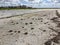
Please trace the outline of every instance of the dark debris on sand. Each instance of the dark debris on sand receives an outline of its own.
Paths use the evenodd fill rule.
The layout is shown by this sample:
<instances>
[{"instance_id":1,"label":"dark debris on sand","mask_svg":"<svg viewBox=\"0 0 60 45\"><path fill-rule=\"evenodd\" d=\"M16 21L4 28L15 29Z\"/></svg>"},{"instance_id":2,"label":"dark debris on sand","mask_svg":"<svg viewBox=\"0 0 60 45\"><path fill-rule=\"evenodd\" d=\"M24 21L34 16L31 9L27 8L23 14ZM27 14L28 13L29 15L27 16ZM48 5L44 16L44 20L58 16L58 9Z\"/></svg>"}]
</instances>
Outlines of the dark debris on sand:
<instances>
[{"instance_id":1,"label":"dark debris on sand","mask_svg":"<svg viewBox=\"0 0 60 45\"><path fill-rule=\"evenodd\" d=\"M60 42L59 43L60 37L60 32L55 29L51 28L48 28L56 32L57 33L59 34L54 37L55 38L50 39L43 44L47 45L51 45L52 41L53 42L57 44L59 44ZM59 17L60 19L60 15L56 9L56 15L58 16L51 19L52 20L53 20L55 24L56 22L57 21L57 25L58 28L60 28L60 21L58 21L56 20L58 20Z\"/></svg>"}]
</instances>

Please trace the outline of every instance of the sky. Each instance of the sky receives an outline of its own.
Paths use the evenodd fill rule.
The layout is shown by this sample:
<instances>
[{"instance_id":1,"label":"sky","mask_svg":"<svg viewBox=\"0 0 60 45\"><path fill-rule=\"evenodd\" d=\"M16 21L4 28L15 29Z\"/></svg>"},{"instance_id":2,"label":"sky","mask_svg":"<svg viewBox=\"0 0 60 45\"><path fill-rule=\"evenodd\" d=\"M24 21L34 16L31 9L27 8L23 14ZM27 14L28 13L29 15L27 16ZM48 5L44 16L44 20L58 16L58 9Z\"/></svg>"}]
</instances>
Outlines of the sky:
<instances>
[{"instance_id":1,"label":"sky","mask_svg":"<svg viewBox=\"0 0 60 45\"><path fill-rule=\"evenodd\" d=\"M14 6L25 5L38 8L60 8L60 0L0 0L0 7L3 6Z\"/></svg>"}]
</instances>

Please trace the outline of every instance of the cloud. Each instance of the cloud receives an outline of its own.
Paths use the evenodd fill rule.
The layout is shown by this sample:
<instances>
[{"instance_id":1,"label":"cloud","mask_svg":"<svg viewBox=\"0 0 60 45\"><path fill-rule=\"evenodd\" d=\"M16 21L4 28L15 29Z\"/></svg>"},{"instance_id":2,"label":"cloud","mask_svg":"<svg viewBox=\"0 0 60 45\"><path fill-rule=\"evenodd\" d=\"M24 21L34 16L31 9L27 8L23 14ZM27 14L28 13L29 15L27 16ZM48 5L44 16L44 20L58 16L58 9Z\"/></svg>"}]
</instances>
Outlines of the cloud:
<instances>
[{"instance_id":1,"label":"cloud","mask_svg":"<svg viewBox=\"0 0 60 45\"><path fill-rule=\"evenodd\" d=\"M32 3L36 3L40 1L41 0L36 1L38 0L24 0L24 1Z\"/></svg>"},{"instance_id":2,"label":"cloud","mask_svg":"<svg viewBox=\"0 0 60 45\"><path fill-rule=\"evenodd\" d=\"M0 6L16 6L20 4L20 0L4 0L0 1Z\"/></svg>"},{"instance_id":3,"label":"cloud","mask_svg":"<svg viewBox=\"0 0 60 45\"><path fill-rule=\"evenodd\" d=\"M0 6L12 6L25 5L35 7L41 7L39 8L44 7L54 7L54 6L56 7L60 7L60 0L0 0ZM59 4L58 5L58 3L59 3Z\"/></svg>"}]
</instances>

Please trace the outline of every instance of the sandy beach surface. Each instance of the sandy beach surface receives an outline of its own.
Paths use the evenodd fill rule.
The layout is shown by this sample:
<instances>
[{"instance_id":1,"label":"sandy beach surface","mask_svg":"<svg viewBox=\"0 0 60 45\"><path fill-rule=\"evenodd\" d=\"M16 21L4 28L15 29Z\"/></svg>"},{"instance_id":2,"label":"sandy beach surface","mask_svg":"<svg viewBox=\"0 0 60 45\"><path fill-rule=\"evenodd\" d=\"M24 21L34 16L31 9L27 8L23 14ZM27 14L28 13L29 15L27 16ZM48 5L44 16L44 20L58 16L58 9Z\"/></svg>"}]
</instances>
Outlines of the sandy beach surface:
<instances>
[{"instance_id":1,"label":"sandy beach surface","mask_svg":"<svg viewBox=\"0 0 60 45\"><path fill-rule=\"evenodd\" d=\"M41 10L35 9L37 10L32 9L34 10L30 9L32 10L28 9L21 9L19 10L0 10L0 18L4 17L8 17L17 15L21 15L29 13L37 12Z\"/></svg>"},{"instance_id":2,"label":"sandy beach surface","mask_svg":"<svg viewBox=\"0 0 60 45\"><path fill-rule=\"evenodd\" d=\"M38 9L34 10L0 10L0 45L60 45L60 9L43 9L45 10L41 9Z\"/></svg>"}]
</instances>

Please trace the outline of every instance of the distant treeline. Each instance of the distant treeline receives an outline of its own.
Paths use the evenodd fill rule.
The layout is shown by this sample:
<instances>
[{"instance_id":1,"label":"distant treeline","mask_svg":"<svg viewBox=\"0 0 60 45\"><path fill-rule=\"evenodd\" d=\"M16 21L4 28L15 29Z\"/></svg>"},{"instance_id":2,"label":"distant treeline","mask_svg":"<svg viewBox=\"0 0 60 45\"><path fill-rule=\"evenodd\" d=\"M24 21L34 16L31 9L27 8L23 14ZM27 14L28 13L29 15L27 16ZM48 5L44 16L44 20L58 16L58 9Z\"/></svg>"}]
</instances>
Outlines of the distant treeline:
<instances>
[{"instance_id":1,"label":"distant treeline","mask_svg":"<svg viewBox=\"0 0 60 45\"><path fill-rule=\"evenodd\" d=\"M29 7L25 5L20 5L22 6L12 6L0 7L0 9L34 9L31 7Z\"/></svg>"}]
</instances>

